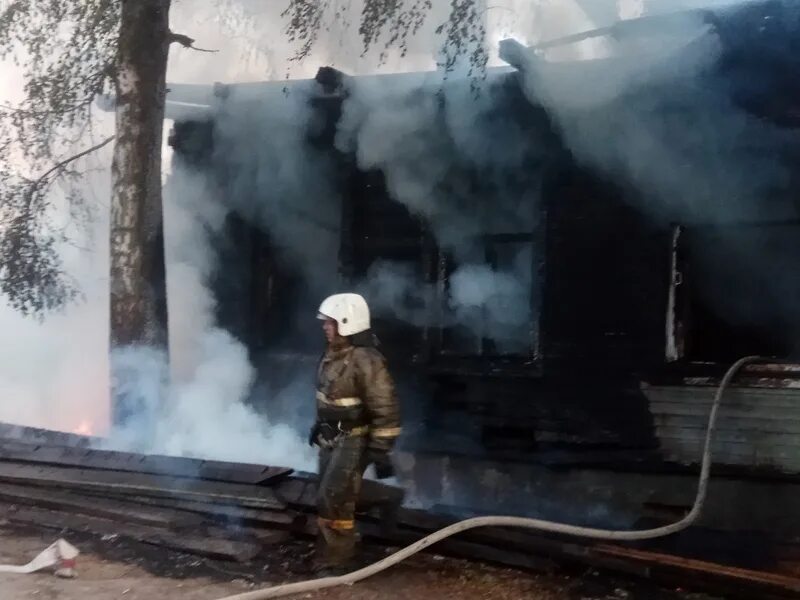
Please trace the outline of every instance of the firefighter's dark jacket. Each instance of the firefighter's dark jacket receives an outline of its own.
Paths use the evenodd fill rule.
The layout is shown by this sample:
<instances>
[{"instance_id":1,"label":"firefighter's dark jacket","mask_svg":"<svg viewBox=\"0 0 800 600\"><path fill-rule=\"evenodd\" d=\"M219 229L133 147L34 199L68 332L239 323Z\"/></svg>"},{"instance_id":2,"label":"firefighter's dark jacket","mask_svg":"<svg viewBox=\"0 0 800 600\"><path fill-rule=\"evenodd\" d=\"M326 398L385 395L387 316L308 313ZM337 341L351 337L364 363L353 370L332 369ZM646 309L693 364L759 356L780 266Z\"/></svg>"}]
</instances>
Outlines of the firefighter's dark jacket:
<instances>
[{"instance_id":1,"label":"firefighter's dark jacket","mask_svg":"<svg viewBox=\"0 0 800 600\"><path fill-rule=\"evenodd\" d=\"M343 430L368 437L368 447L376 450L389 451L400 433L400 414L393 381L382 353L373 347L347 345L340 348L329 348L322 359L318 371L317 402L317 423L325 423Z\"/></svg>"}]
</instances>

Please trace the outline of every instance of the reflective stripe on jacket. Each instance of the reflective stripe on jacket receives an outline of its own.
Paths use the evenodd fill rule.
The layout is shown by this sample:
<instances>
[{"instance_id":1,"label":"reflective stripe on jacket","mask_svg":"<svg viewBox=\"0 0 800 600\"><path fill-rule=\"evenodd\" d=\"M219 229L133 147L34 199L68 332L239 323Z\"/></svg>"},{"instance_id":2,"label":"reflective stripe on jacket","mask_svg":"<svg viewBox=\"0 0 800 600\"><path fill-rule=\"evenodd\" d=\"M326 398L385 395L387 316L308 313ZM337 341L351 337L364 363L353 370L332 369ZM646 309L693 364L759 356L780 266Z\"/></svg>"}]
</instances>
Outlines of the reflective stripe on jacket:
<instances>
[{"instance_id":1,"label":"reflective stripe on jacket","mask_svg":"<svg viewBox=\"0 0 800 600\"><path fill-rule=\"evenodd\" d=\"M341 424L342 429L369 426L369 447L389 451L400 433L400 414L393 380L388 370L384 356L376 348L347 346L341 349L328 349L318 368L317 417L320 423Z\"/></svg>"}]
</instances>

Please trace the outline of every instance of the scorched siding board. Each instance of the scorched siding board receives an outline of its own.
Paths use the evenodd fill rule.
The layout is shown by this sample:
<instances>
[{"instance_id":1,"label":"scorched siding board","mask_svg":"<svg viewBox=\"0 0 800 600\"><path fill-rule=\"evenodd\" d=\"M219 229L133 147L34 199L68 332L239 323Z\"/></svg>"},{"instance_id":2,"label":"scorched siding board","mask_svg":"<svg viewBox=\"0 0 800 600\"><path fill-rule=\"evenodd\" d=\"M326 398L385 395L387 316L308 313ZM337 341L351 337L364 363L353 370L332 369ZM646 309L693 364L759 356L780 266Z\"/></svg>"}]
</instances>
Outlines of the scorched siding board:
<instances>
[{"instance_id":1,"label":"scorched siding board","mask_svg":"<svg viewBox=\"0 0 800 600\"><path fill-rule=\"evenodd\" d=\"M716 464L771 468L786 473L800 473L800 391L779 389L733 388L725 394L719 414L718 431L712 447ZM687 464L699 462L709 415L716 389L712 387L646 386L643 390L648 400L655 425L655 432L665 459Z\"/></svg>"}]
</instances>

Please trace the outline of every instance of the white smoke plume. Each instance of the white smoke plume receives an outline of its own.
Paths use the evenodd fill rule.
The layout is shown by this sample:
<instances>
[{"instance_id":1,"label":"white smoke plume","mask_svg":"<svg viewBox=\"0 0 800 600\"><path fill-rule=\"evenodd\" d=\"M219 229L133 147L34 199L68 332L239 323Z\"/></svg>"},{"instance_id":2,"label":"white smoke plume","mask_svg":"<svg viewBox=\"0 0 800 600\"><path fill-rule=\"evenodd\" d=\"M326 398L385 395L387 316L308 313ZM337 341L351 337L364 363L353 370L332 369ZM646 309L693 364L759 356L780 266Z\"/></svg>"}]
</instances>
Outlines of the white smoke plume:
<instances>
[{"instance_id":1,"label":"white smoke plume","mask_svg":"<svg viewBox=\"0 0 800 600\"><path fill-rule=\"evenodd\" d=\"M82 292L82 298L62 313L53 314L43 322L24 317L4 302L0 302L0 323L8 341L0 349L0 386L4 399L0 404L0 421L85 433L106 430L110 417L108 398L109 375L108 362L108 202L110 154L106 153L80 160L78 168L92 173L92 180L85 189L89 203L88 222L72 213L63 190L56 188L53 193L51 217L53 225L63 227L71 242L61 247L61 256L66 270ZM12 104L21 99L23 82L21 70L12 63L4 62L0 64L0 100ZM85 139L75 142L76 149L84 149ZM99 131L110 124L106 121L96 123Z\"/></svg>"},{"instance_id":2,"label":"white smoke plume","mask_svg":"<svg viewBox=\"0 0 800 600\"><path fill-rule=\"evenodd\" d=\"M444 297L439 297L433 289L418 288L419 278L408 265L375 263L359 286L378 316L391 316L419 325L454 327L471 336L494 340L502 353L530 351L531 335L524 325L531 322L531 310L538 300L532 296L533 258L530 246L516 247L499 265L486 262L484 236L495 234L531 234L537 225L539 181L537 170L545 160L530 151L536 145L512 118L498 117L497 95L493 87L509 69L491 70L476 94L474 79L434 72L385 80L382 76L347 79L346 84L348 93L338 125L336 143L338 150L355 156L361 171L381 170L390 196L426 222L440 247L455 260ZM525 172L526 180L517 188L512 173Z\"/></svg>"},{"instance_id":3,"label":"white smoke plume","mask_svg":"<svg viewBox=\"0 0 800 600\"><path fill-rule=\"evenodd\" d=\"M238 210L259 224L309 272L331 271L329 241L336 236L335 207L319 204L330 197L330 165L313 157L299 139L308 116L300 87L287 97L262 98L251 119L222 118L222 129L239 141L241 155L255 155L262 166L254 176L262 195L246 206L238 203L244 196L229 196L209 187L207 179L177 167L165 195L172 380L168 385L163 357L135 354L113 358L128 361L140 374L131 382L149 403L136 426L115 434L114 444L149 451L306 466L309 456L300 436L249 406L255 373L243 344L216 326L209 279L217 266L209 236L220 229L228 210ZM337 135L337 147L354 152L362 169L382 169L393 197L430 222L438 242L461 260L449 279L450 324L486 329L513 345L521 342L506 332L521 331L536 303L529 266L536 258L518 250L499 268L474 257L470 238L507 230L512 223L528 231L535 226L535 201L504 198L488 207L464 204L458 193L442 194L439 185L453 169L477 164L496 170L518 167L530 140L500 119L489 137L477 126L492 108L488 94L473 97L468 82L450 82L442 92L440 74L427 81L412 77L389 89L384 79L366 79L353 85ZM709 198L752 189L753 181L730 176L729 166L743 164L735 152L716 165L700 159L693 168L685 165L686 143L693 156L720 157L703 132L713 130L729 139L747 138L754 124L735 112L722 111L712 123L675 123L653 118L652 105L615 104L633 88L671 73L654 69L688 40L702 42L676 66L682 71L701 68L715 57L715 39L697 21L690 21L678 31L646 43L613 44L604 38L548 52L547 61L612 57L604 70L579 69L573 77L535 56L524 73L528 98L550 110L576 156L656 193L661 211L676 199L699 207L715 205ZM86 300L40 324L25 320L6 307L0 308L0 321L9 340L0 354L0 385L9 400L0 403L0 420L64 429L103 432L109 426L108 381L107 177L94 177L89 186L98 200L93 233L84 243L92 249L64 248L65 263L84 289ZM420 33L406 59L393 52L381 65L373 53L364 57L348 23L338 23L311 60L286 66L294 50L283 42L278 7L256 1L228 0L221 2L176 2L173 15L176 26L220 53L200 54L176 48L171 58L169 80L202 84L309 76L326 63L353 74L434 69L438 39L431 26ZM495 66L495 42L510 35L529 45L610 23L619 16L632 17L688 7L690 2L580 2L507 0L494 2L486 14ZM376 264L362 284L376 308L414 323L429 323L434 290L418 289L417 278L404 265ZM294 382L285 391L266 385L259 403L310 403ZM20 86L12 70L2 65L3 94ZM446 3L438 3L432 25L446 12ZM598 105L615 107L598 118ZM495 222L488 222L481 210L488 208ZM760 165L765 176L774 174L769 165ZM298 203L285 210L287 197ZM444 101L444 119L436 118Z\"/></svg>"},{"instance_id":4,"label":"white smoke plume","mask_svg":"<svg viewBox=\"0 0 800 600\"><path fill-rule=\"evenodd\" d=\"M552 62L549 53L528 52L521 66L526 95L533 104L543 106L556 124L569 150L581 165L615 183L624 199L662 228L669 224L726 226L737 223L796 220L796 206L791 197L795 179L793 159L800 147L796 129L779 125L775 114L754 115L753 107L770 114L769 107L785 94L775 75L780 65L797 59L786 31L797 31L797 6L793 3L658 1L644 2L635 16L665 15L670 18L651 20L608 40L608 52L589 55L583 61L567 64ZM694 290L720 319L745 331L751 328L796 351L797 306L787 299L796 297L797 289L792 246L777 233L749 235L738 229L721 227L713 241L696 250L692 269ZM668 14L681 9L718 8L716 19L723 25L712 27L700 12ZM744 54L752 62L745 75L733 68ZM759 60L765 61L757 93L753 84ZM748 18L733 25L724 21L731 15Z\"/></svg>"},{"instance_id":5,"label":"white smoke plume","mask_svg":"<svg viewBox=\"0 0 800 600\"><path fill-rule=\"evenodd\" d=\"M131 377L121 384L135 387L131 392L142 401L131 420L111 433L107 446L144 452L273 464L307 469L312 463L313 453L299 434L285 424L270 422L269 413L258 412L248 404L256 374L243 343L217 325L210 279L218 267L211 237L222 230L228 212L215 189L209 186L207 179L178 160L168 177L164 192L165 240L170 341L171 377L166 373L166 360L150 349L125 349L111 358Z\"/></svg>"},{"instance_id":6,"label":"white smoke plume","mask_svg":"<svg viewBox=\"0 0 800 600\"><path fill-rule=\"evenodd\" d=\"M206 188L207 181L177 168L164 194L172 374L167 373L165 357L131 349L111 358L125 365L130 377L122 384L133 386L142 402L141 412L125 429L112 432L111 446L148 451L307 466L309 454L297 434L247 406L255 374L243 345L214 323L215 301L209 289L209 279L216 266L208 235L218 232L227 211L245 207L227 204ZM65 265L84 291L84 301L40 324L26 320L5 306L0 313L8 336L14 340L6 349L0 369L0 384L11 400L0 404L0 420L94 434L106 434L110 425L108 337L108 178L97 174L109 165L107 154L88 165L94 173L86 180L87 193L96 200L96 218L89 232L76 232L72 237L82 248L64 247ZM432 35L438 17L434 15L405 58L392 51L379 63L374 55L365 56L345 22L323 42L312 58L299 64L288 61L295 50L284 41L279 7L244 1L175 3L172 16L177 28L221 51L207 55L173 47L167 79L192 83L228 82L309 76L321 65L334 62L355 73L430 68L435 64ZM283 226L271 229L279 244L303 260L309 256L297 252L298 241L321 239L318 231L299 215L285 217L276 193L257 206L253 219L271 220L281 215ZM263 146L264 174L279 177L260 182L266 190L310 183L303 169L302 149L295 144L288 149ZM283 127L282 143L299 134L285 109L272 113L262 107L264 128ZM296 391L305 387L292 384L285 391L268 385L261 387L282 403L312 402L310 398L298 398ZM2 66L4 100L13 101L13 92L21 88L21 80L10 64ZM313 259L334 254L321 244L313 244L321 252L304 263L309 269L321 263ZM276 98L274 103L301 112L304 102ZM98 135L111 126L109 114L94 130ZM307 198L324 198L324 186ZM165 163L169 163L170 149L165 148ZM308 208L321 212L316 203Z\"/></svg>"},{"instance_id":7,"label":"white smoke plume","mask_svg":"<svg viewBox=\"0 0 800 600\"><path fill-rule=\"evenodd\" d=\"M67 270L83 291L84 300L67 308L64 314L51 315L42 323L27 320L6 307L0 308L0 317L13 344L5 344L0 383L8 399L0 404L0 420L82 433L111 434L106 446L152 452L276 464L305 468L311 465L312 452L303 437L247 405L256 374L242 343L216 326L214 312L216 307L209 281L217 266L210 238L221 228L228 210L197 176L178 165L170 176L164 199L172 374L166 373L167 358L143 350L129 349L111 357L129 375L120 385L131 387L142 402L141 411L122 430L110 431L108 334L108 178L109 156L101 155L87 162L86 192L97 214L89 230L69 231L76 247L67 244L62 253ZM199 54L175 49L168 78L188 80L198 76L206 84L209 69L197 68ZM229 55L227 64L218 62L213 67L220 79L232 75L239 78L264 77L258 69L247 71ZM21 78L11 65L2 65L3 92L21 89ZM94 130L98 136L111 127L111 115L102 115ZM179 5L172 18L187 21L192 7ZM65 201L56 201L55 219L68 219ZM165 147L165 170L169 170L171 151ZM294 398L295 402L313 402L310 398Z\"/></svg>"},{"instance_id":8,"label":"white smoke plume","mask_svg":"<svg viewBox=\"0 0 800 600\"><path fill-rule=\"evenodd\" d=\"M752 205L768 183L785 180L785 167L773 163L768 151L787 137L783 132L734 105L724 84L707 78L701 81L720 57L721 45L718 35L696 12L675 16L642 35L622 38L610 46L611 56L588 56L589 60L568 65L554 64L530 52L523 69L526 94L534 104L541 104L556 121L569 147L580 160L620 181L630 182L651 198L650 211L664 215L676 210L689 211L698 219L710 219L727 210L732 218L758 208ZM644 16L700 3L680 2L643 3ZM715 2L714 7L732 3Z\"/></svg>"},{"instance_id":9,"label":"white smoke plume","mask_svg":"<svg viewBox=\"0 0 800 600\"><path fill-rule=\"evenodd\" d=\"M254 376L241 345L213 327L214 301L207 288L214 261L206 235L217 228L224 216L213 202L197 202L188 209L174 205L175 196L168 190L165 200L173 387L163 391L166 374L159 371L160 357L127 357L141 372L136 384L152 403L140 420L141 431L130 428L118 444L146 446L155 451L188 452L263 461L270 459L264 445L250 444L254 450L231 450L231 439L254 439L234 432L268 427L268 422L245 411L237 411ZM0 420L85 432L105 433L109 428L108 381L107 177L95 172L86 185L96 202L96 218L90 230L72 235L79 248L64 247L65 264L84 292L84 301L40 324L26 320L4 306L0 312L6 333L15 343L6 345L0 366L0 384L12 401L0 403ZM279 7L243 0L176 2L172 13L176 27L220 52L204 55L174 46L170 60L169 80L190 83L232 82L312 76L321 65L334 64L350 74L434 69L439 41L433 30L450 8L439 2L426 27L412 41L407 57L391 50L380 64L374 52L365 56L350 23L338 23L308 61L289 62L295 49L283 41ZM280 143L292 142L277 152L268 145L254 146L267 166L263 173L281 174L284 190L299 182L308 185L296 138L304 102L279 96L262 108L264 129L280 127ZM523 35L526 23L553 9L518 0L497 2L486 12L493 64L497 64L495 42L510 34ZM257 206L262 222L274 222L279 215L281 225L270 229L285 249L297 252L297 240L324 239L327 233L311 225L299 214L286 214L275 193ZM396 122L398 135L414 120L424 129L432 107L430 97L419 105L372 114L371 123L384 126L363 132L362 149L390 137L386 125ZM492 278L503 277L503 273L489 274L479 266L472 270L485 276L483 285L461 285L469 279L454 276L453 315L467 316L475 296L466 291L491 288ZM416 208L431 215L438 211L459 224L452 231L475 231L475 223L456 206L449 210L417 204ZM317 213L318 221L336 226L316 201L325 195L324 185L315 192L293 195L308 202L299 208ZM11 65L2 65L4 100L13 101L13 94L21 89L21 81ZM449 131L457 139L470 136L471 103L466 102L461 127L456 112ZM435 147L426 151L428 180L436 179L445 167ZM413 185L387 169L399 197L412 205L426 189L416 195L400 193L403 185ZM155 404L160 392L168 396L165 425L159 431ZM309 256L299 251L298 258L308 269L323 264L320 252ZM402 309L395 301L372 295L377 308ZM89 165L93 170L107 168L108 156L101 156ZM373 278L365 284L384 292L389 289ZM189 200L198 194L187 180L184 192ZM386 153L369 160L399 163ZM230 365L224 373L210 370L211 364ZM238 422L220 426L220 413ZM231 431L222 444L213 432ZM405 318L427 319L427 309ZM282 395L282 389L268 389L271 400ZM479 148L475 143L458 143L466 151ZM564 26L571 32L584 26L583 22ZM404 141L412 144L415 130L410 128ZM558 14L581 14L574 7ZM359 2L352 5L353 16L360 13ZM449 234L444 228L439 234L446 242ZM379 96L368 99L373 106L381 100ZM170 185L180 186L180 175ZM292 402L310 401L292 396ZM318 243L301 249L324 247ZM429 299L416 305L430 306Z\"/></svg>"}]
</instances>

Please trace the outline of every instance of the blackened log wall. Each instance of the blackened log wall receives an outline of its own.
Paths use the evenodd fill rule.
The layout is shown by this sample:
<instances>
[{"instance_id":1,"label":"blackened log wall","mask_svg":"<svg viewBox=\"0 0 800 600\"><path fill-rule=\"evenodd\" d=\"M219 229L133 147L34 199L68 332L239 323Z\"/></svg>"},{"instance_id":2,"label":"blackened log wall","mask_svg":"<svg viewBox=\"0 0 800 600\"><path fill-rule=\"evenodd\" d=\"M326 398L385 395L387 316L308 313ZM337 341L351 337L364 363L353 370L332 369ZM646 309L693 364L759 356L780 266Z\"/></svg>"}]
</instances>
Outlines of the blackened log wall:
<instances>
[{"instance_id":1,"label":"blackened log wall","mask_svg":"<svg viewBox=\"0 0 800 600\"><path fill-rule=\"evenodd\" d=\"M548 181L547 206L547 230L543 314L543 355L553 368L582 369L617 369L629 372L638 368L662 364L665 359L666 332L665 328L670 272L670 232L668 227L659 226L635 209L635 204L626 201L621 190L615 189L589 173L567 164Z\"/></svg>"}]
</instances>

